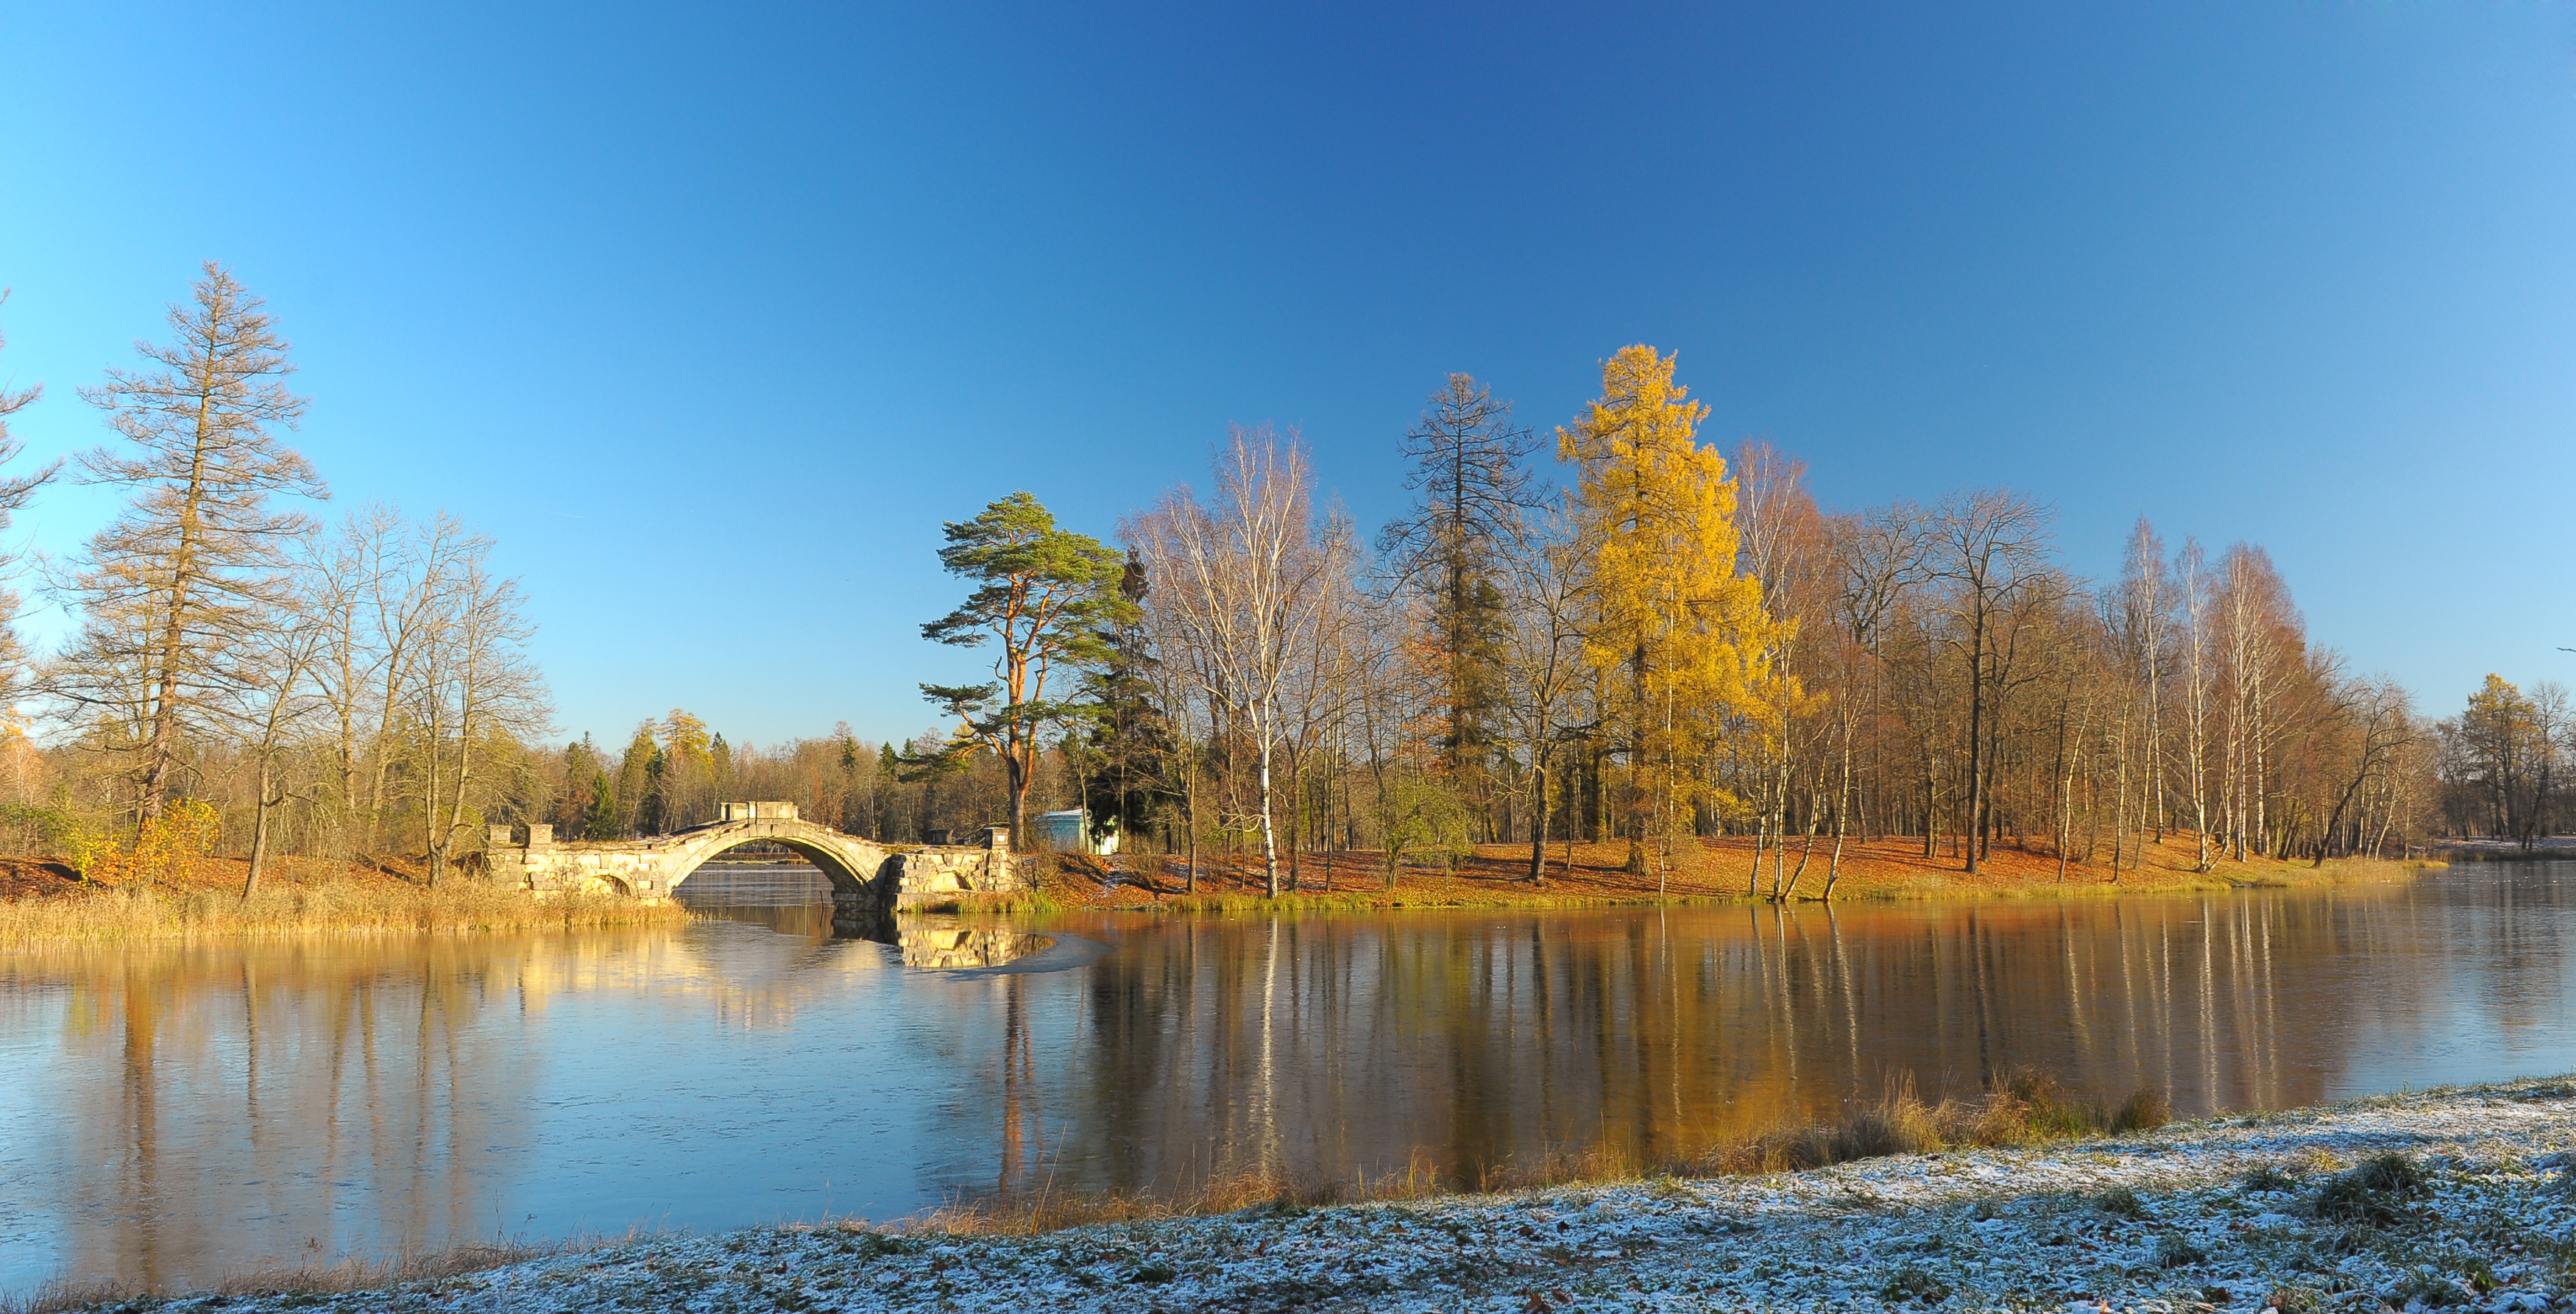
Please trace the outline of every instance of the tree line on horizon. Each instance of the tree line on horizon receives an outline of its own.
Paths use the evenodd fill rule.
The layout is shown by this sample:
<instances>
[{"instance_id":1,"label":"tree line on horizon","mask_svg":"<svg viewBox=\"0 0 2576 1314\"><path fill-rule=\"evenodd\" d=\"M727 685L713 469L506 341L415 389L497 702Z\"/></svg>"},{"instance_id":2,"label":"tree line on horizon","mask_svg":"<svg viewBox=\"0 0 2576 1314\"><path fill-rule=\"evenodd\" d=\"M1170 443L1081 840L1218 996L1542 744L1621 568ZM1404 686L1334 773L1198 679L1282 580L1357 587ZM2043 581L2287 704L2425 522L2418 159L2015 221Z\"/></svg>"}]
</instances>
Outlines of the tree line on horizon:
<instances>
[{"instance_id":1,"label":"tree line on horizon","mask_svg":"<svg viewBox=\"0 0 2576 1314\"><path fill-rule=\"evenodd\" d=\"M947 744L891 763L918 778L995 759L1015 825L1043 763L1127 846L1184 855L1193 887L1203 851L1246 864L1269 893L1301 888L1305 855L1367 849L1393 874L1406 861L1453 862L1480 843L1525 843L1531 882L1545 878L1550 843L1621 844L1631 873L1668 872L1677 842L1720 834L1752 837L1748 894L1830 896L1849 843L1901 836L1972 873L2002 844L2115 877L2178 837L2200 871L2227 862L2381 854L2459 820L2440 748L2454 723L2428 724L2394 680L2356 675L2309 636L2286 583L2258 545L2171 547L2141 518L2117 578L2086 581L2057 560L2048 508L2012 490L1986 489L1838 514L1818 506L1800 462L1757 440L1727 456L1697 436L1708 409L1675 380L1676 358L1641 344L1602 363L1602 395L1546 443L1471 376L1453 374L1403 440L1412 506L1371 538L1317 496L1308 455L1294 433L1236 429L1218 449L1206 495L1182 484L1119 522L1111 543L1063 529L1025 492L950 526L942 561L977 588L964 608L924 629L935 640L986 643L998 657L992 683L923 689L958 725ZM1534 458L1552 446L1562 487Z\"/></svg>"},{"instance_id":2,"label":"tree line on horizon","mask_svg":"<svg viewBox=\"0 0 2576 1314\"><path fill-rule=\"evenodd\" d=\"M2381 853L2434 833L2540 836L2566 803L2559 755L2576 748L2562 689L2489 682L2459 718L2428 725L2394 681L2356 676L2308 637L2289 590L2259 546L2169 548L2141 519L2117 578L2088 582L2056 561L2047 508L2004 489L1839 513L1818 506L1800 463L1762 441L1719 452L1670 355L1635 345L1603 362L1603 394L1544 441L1471 376L1451 375L1403 439L1410 507L1372 535L1318 497L1309 455L1294 432L1230 431L1203 492L1177 484L1098 539L1064 529L1026 492L948 526L942 564L975 588L924 636L996 654L992 683L923 688L954 728L894 744L834 733L774 746L733 745L683 708L643 723L623 746L546 743L553 716L519 585L492 572L490 540L443 513L420 522L371 504L328 523L304 509L329 489L285 439L303 416L284 339L259 300L210 262L158 342L81 393L121 441L0 483L0 526L58 477L122 490L126 506L75 558L40 563L40 586L80 621L62 651L37 657L0 625L0 662L52 732L0 734L0 824L20 845L105 864L179 826L253 858L408 853L443 872L494 823L549 823L563 840L657 834L710 820L727 798L792 798L814 819L888 842L917 842L1000 822L1028 836L1028 803L1082 808L1133 855L1176 855L1194 888L1204 859L1252 872L1267 891L1304 889L1310 860L1364 850L1388 873L1506 842L1527 845L1531 881L1545 878L1550 844L1615 843L1640 875L1669 870L1678 842L1722 833L1754 838L1748 893L1831 892L1847 843L1901 836L1973 872L1998 842L2111 874L2137 867L2151 843L2188 836L2197 863ZM5 422L40 392L0 392L0 463L20 455Z\"/></svg>"},{"instance_id":3,"label":"tree line on horizon","mask_svg":"<svg viewBox=\"0 0 2576 1314\"><path fill-rule=\"evenodd\" d=\"M526 646L533 630L518 583L494 572L491 541L444 512L418 522L378 503L328 521L302 508L330 497L321 475L284 438L299 425L308 401L286 386L294 367L274 316L223 267L207 262L186 301L168 308L166 341L136 343L137 368L111 367L80 394L119 440L0 484L0 513L19 511L58 477L121 492L119 514L70 558L38 562L40 587L78 622L62 650L36 658L16 638L17 594L0 595L0 644L12 706L32 704L51 733L40 747L17 714L0 732L0 823L21 849L62 857L91 877L129 871L139 857L223 848L249 857L245 893L255 889L266 861L283 852L350 858L396 849L422 856L433 881L474 836L497 787L526 769L524 744L549 728L551 702ZM5 420L41 395L32 388L0 395L0 464L21 454Z\"/></svg>"},{"instance_id":4,"label":"tree line on horizon","mask_svg":"<svg viewBox=\"0 0 2576 1314\"><path fill-rule=\"evenodd\" d=\"M0 482L0 527L59 479L121 489L123 510L72 559L36 562L38 587L79 622L60 652L32 655L18 637L19 595L0 588L0 674L9 707L35 710L0 723L0 845L67 861L85 875L110 881L154 873L148 857L218 852L248 857L247 886L276 854L349 862L394 857L419 862L432 881L483 845L490 825L551 824L564 839L648 836L713 819L720 801L745 796L806 799L808 815L861 833L916 840L992 818L983 769L928 784L898 778L896 757L935 745L860 745L848 732L773 748L735 747L683 708L644 723L622 750L554 742L550 693L528 650L534 629L519 582L494 572L491 540L444 511L421 521L371 502L328 521L310 509L330 498L322 476L287 441L309 404L286 385L295 368L276 318L228 271L210 261L168 317L165 340L137 343L138 367L112 367L81 395L120 441ZM0 392L0 468L23 453L7 421L43 396L32 386Z\"/></svg>"}]
</instances>

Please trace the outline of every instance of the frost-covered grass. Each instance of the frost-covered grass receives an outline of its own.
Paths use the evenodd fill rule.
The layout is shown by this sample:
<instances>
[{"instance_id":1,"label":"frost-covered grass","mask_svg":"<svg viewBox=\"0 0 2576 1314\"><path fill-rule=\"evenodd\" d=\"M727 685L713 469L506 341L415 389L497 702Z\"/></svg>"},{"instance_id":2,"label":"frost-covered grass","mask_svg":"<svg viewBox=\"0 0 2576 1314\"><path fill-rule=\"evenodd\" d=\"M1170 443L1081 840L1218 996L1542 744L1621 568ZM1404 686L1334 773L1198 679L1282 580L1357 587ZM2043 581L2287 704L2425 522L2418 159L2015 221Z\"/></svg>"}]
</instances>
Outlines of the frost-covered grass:
<instances>
[{"instance_id":1,"label":"frost-covered grass","mask_svg":"<svg viewBox=\"0 0 2576 1314\"><path fill-rule=\"evenodd\" d=\"M2574 1306L2576 1083L2557 1079L2369 1099L2318 1109L2172 1125L2156 1131L2038 1148L1976 1150L1871 1159L1803 1172L1322 1208L1269 1204L1227 1214L1005 1235L840 1224L646 1240L365 1292L138 1302L137 1307L203 1311L336 1310L1227 1310L1856 1309L2375 1310L2380 1307L2524 1310Z\"/></svg>"}]
</instances>

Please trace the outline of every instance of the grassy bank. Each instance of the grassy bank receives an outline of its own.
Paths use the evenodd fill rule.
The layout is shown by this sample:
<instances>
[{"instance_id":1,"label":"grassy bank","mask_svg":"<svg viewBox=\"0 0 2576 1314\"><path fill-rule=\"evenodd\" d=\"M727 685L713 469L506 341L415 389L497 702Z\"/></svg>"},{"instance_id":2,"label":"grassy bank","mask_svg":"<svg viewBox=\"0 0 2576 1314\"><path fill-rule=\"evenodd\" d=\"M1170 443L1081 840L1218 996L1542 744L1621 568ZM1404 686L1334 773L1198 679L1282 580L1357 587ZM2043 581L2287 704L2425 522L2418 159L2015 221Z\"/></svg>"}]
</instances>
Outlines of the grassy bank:
<instances>
[{"instance_id":1,"label":"grassy bank","mask_svg":"<svg viewBox=\"0 0 2576 1314\"><path fill-rule=\"evenodd\" d=\"M1670 854L1650 852L1645 874L1628 871L1626 844L1550 844L1544 879L1529 881L1527 845L1486 845L1452 865L1406 865L1390 883L1380 854L1300 855L1293 878L1282 858L1283 902L1318 911L1432 907L1562 909L1670 902L1743 902L1770 898L1776 885L1789 900L1824 898L1832 841L1821 838L1811 854L1801 842L1762 855L1758 876L1750 837L1718 837L1677 842ZM2439 862L2345 859L2326 862L2217 858L2204 872L2195 839L2178 835L2126 859L2115 873L2105 851L2095 863L2068 862L2062 871L2055 855L1998 845L1971 875L1964 861L1945 852L1925 857L1920 838L1847 843L1831 897L1838 902L1980 898L2039 899L2397 881L2443 865ZM1203 855L1195 890L1189 885L1186 859L1171 857L1042 857L1039 895L1050 908L1135 909L1204 913L1271 911L1259 862Z\"/></svg>"},{"instance_id":2,"label":"grassy bank","mask_svg":"<svg viewBox=\"0 0 2576 1314\"><path fill-rule=\"evenodd\" d=\"M848 1221L649 1238L366 1290L229 1284L231 1296L138 1300L133 1307L260 1313L288 1310L550 1311L569 1308L902 1310L1360 1309L1518 1313L1573 1309L2123 1309L2294 1314L2381 1307L2518 1311L2557 1308L2576 1284L2576 1082L2523 1080L2075 1139L1866 1157L1821 1168L1697 1179L1680 1177L1332 1205L1268 1195L1210 1217L1141 1217L1050 1229L1047 1219L947 1211L886 1228ZM22 1302L10 1314L70 1309L68 1290ZM1895 1096L1875 1113L1907 1122Z\"/></svg>"},{"instance_id":3,"label":"grassy bank","mask_svg":"<svg viewBox=\"0 0 2576 1314\"><path fill-rule=\"evenodd\" d=\"M0 950L62 945L93 945L258 936L460 934L492 931L676 923L691 916L673 903L582 893L543 897L458 874L430 887L415 874L382 866L350 867L295 860L263 875L262 889L250 899L240 897L241 862L204 858L178 879L125 887L101 887L70 879L67 872L40 886L20 871L14 896L0 899Z\"/></svg>"}]
</instances>

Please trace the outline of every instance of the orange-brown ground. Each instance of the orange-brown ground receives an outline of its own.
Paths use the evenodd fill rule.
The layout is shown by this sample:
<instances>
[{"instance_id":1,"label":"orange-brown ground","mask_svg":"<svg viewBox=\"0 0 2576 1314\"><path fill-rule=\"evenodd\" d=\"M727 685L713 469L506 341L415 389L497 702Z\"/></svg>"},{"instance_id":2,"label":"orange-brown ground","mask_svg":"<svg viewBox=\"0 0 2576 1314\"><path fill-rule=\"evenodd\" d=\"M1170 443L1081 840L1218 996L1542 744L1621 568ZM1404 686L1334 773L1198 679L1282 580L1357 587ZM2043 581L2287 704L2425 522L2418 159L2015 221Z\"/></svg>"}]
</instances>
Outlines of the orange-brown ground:
<instances>
[{"instance_id":1,"label":"orange-brown ground","mask_svg":"<svg viewBox=\"0 0 2576 1314\"><path fill-rule=\"evenodd\" d=\"M1366 906L1534 905L1769 897L1773 885L1774 854L1764 854L1759 878L1753 878L1754 840L1749 836L1675 841L1668 871L1652 849L1644 876L1626 872L1627 843L1576 843L1569 862L1565 843L1550 843L1543 884L1529 884L1527 845L1485 845L1455 867L1408 865L1390 890L1380 853L1338 854L1328 874L1318 854L1299 856L1298 893ZM2062 878L2055 855L1997 845L1972 876L1947 849L1927 860L1919 837L1847 842L1833 896L1836 900L1949 897L2042 897L2397 878L2416 865L2340 859L2315 868L2308 861L2218 860L2209 872L2198 872L2198 844L2188 836L2149 846L2143 867L2126 864L2114 879L2106 849L2093 864L2069 863ZM1079 907L1188 907L1260 896L1263 882L1258 856L1202 854L1196 896L1186 888L1186 858L1173 856L1060 857L1042 877L1042 890L1056 904ZM1832 840L1820 837L1791 897L1810 899L1823 896ZM1794 840L1777 867L1784 889L1806 850ZM1285 854L1280 865L1283 893L1291 883Z\"/></svg>"},{"instance_id":2,"label":"orange-brown ground","mask_svg":"<svg viewBox=\"0 0 2576 1314\"><path fill-rule=\"evenodd\" d=\"M360 862L342 863L313 858L280 855L264 864L262 883L293 887L330 883L392 888L418 885L424 865L420 860L386 857ZM98 891L101 887L84 882L72 868L58 860L27 857L0 857L0 901L72 895ZM184 869L146 882L123 882L126 887L145 886L166 895L240 891L247 872L247 858L201 857L190 860Z\"/></svg>"},{"instance_id":3,"label":"orange-brown ground","mask_svg":"<svg viewBox=\"0 0 2576 1314\"><path fill-rule=\"evenodd\" d=\"M70 890L77 887L77 875L68 866L48 860L19 857L0 858L0 900L40 897Z\"/></svg>"}]
</instances>

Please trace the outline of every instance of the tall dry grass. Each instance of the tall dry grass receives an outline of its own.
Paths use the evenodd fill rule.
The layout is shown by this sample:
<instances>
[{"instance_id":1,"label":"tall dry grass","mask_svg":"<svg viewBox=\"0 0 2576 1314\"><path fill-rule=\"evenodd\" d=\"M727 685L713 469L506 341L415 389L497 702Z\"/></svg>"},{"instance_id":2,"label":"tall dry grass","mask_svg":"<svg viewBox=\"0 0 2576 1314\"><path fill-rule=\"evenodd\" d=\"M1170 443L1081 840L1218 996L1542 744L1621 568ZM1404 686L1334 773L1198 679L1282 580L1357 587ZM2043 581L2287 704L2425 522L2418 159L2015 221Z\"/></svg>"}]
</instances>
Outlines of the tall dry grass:
<instances>
[{"instance_id":1,"label":"tall dry grass","mask_svg":"<svg viewBox=\"0 0 2576 1314\"><path fill-rule=\"evenodd\" d=\"M147 887L86 888L59 895L0 901L0 949L242 937L332 934L450 934L493 931L659 924L686 921L691 915L675 904L586 891L537 896L519 889L470 878L451 879L434 888L388 879L327 876L296 884L273 883L248 900L226 891L169 891Z\"/></svg>"},{"instance_id":2,"label":"tall dry grass","mask_svg":"<svg viewBox=\"0 0 2576 1314\"><path fill-rule=\"evenodd\" d=\"M1063 911L1063 905L1044 889L1003 892L964 892L943 896L900 911L910 913L953 914L993 914L1044 915Z\"/></svg>"},{"instance_id":3,"label":"tall dry grass","mask_svg":"<svg viewBox=\"0 0 2576 1314\"><path fill-rule=\"evenodd\" d=\"M2170 1106L2161 1091L2141 1089L2115 1108L2068 1093L2046 1073L2019 1072L2009 1075L1980 1099L1926 1105L1917 1095L1911 1077L1895 1082L1877 1102L1857 1109L1840 1122L1771 1133L1713 1152L1707 1168L1720 1174L1810 1169L1875 1157L1936 1152L1950 1149L2025 1146L2152 1129L2171 1120Z\"/></svg>"}]
</instances>

